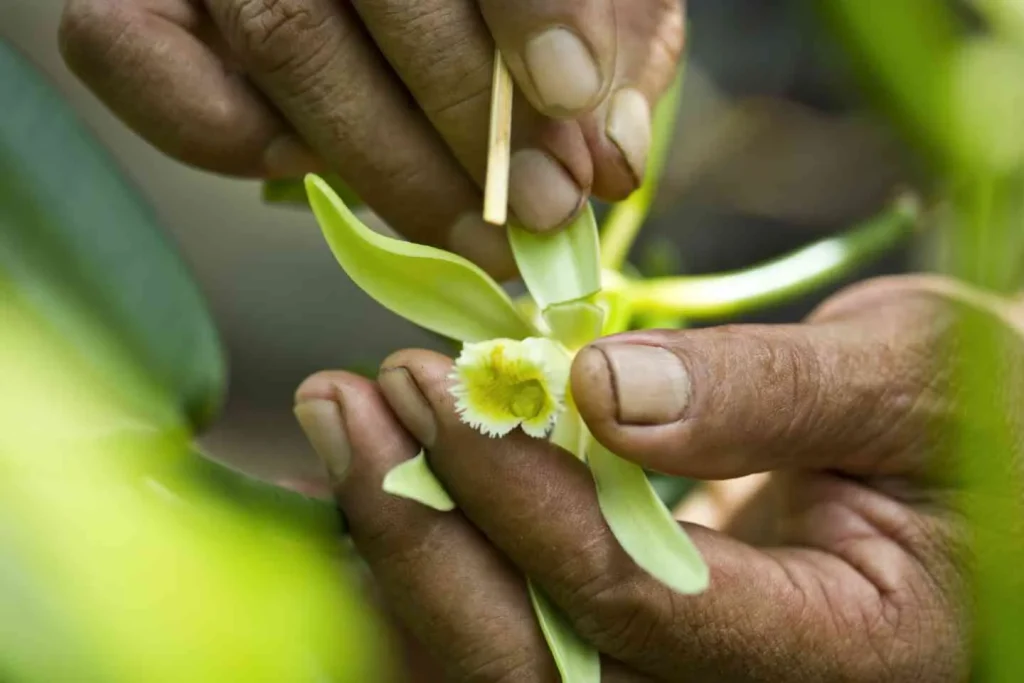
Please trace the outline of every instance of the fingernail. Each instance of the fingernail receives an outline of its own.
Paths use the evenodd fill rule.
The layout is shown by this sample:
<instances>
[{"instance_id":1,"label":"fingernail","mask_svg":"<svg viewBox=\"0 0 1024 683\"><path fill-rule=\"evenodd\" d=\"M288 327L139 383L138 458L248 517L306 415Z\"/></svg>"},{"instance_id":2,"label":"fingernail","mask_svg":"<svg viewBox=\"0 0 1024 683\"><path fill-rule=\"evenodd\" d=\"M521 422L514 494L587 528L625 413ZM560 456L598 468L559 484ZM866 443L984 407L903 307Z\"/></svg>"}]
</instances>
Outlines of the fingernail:
<instances>
[{"instance_id":1,"label":"fingernail","mask_svg":"<svg viewBox=\"0 0 1024 683\"><path fill-rule=\"evenodd\" d=\"M505 231L485 222L479 213L469 212L462 215L451 227L448 234L448 246L452 251L465 257L493 275L504 277L515 273L515 264Z\"/></svg>"},{"instance_id":2,"label":"fingernail","mask_svg":"<svg viewBox=\"0 0 1024 683\"><path fill-rule=\"evenodd\" d=\"M618 421L623 424L634 425L658 425L674 422L682 418L690 401L691 385L689 373L676 355L663 348L632 344L607 344L596 347L604 354L611 376L612 388L616 395L618 410Z\"/></svg>"},{"instance_id":3,"label":"fingernail","mask_svg":"<svg viewBox=\"0 0 1024 683\"><path fill-rule=\"evenodd\" d=\"M606 133L611 141L616 145L630 167L639 185L645 174L651 139L651 111L646 97L636 89L627 88L619 91L612 97L606 127Z\"/></svg>"},{"instance_id":4,"label":"fingernail","mask_svg":"<svg viewBox=\"0 0 1024 683\"><path fill-rule=\"evenodd\" d=\"M378 383L393 410L403 424L422 446L428 448L432 447L436 440L437 432L436 420L432 409L408 370L402 366L383 370L378 378Z\"/></svg>"},{"instance_id":5,"label":"fingernail","mask_svg":"<svg viewBox=\"0 0 1024 683\"><path fill-rule=\"evenodd\" d=\"M523 55L525 63L538 95L549 113L572 113L584 110L595 101L601 90L601 76L597 65L589 49L577 35L565 28L552 28L536 36L527 42Z\"/></svg>"},{"instance_id":6,"label":"fingernail","mask_svg":"<svg viewBox=\"0 0 1024 683\"><path fill-rule=\"evenodd\" d=\"M263 159L264 171L268 178L273 179L299 178L308 173L321 171L323 165L321 161L305 143L291 135L284 135L271 142L265 150Z\"/></svg>"},{"instance_id":7,"label":"fingernail","mask_svg":"<svg viewBox=\"0 0 1024 683\"><path fill-rule=\"evenodd\" d=\"M539 231L552 230L564 224L576 213L583 203L583 195L576 183L562 166L547 154L538 150L526 149L515 153L511 159L509 189L509 203L518 220L526 228Z\"/></svg>"},{"instance_id":8,"label":"fingernail","mask_svg":"<svg viewBox=\"0 0 1024 683\"><path fill-rule=\"evenodd\" d=\"M344 425L340 406L335 401L323 400L309 400L295 406L294 411L297 419L315 451L324 464L334 484L340 484L346 477L351 460L351 449Z\"/></svg>"}]
</instances>

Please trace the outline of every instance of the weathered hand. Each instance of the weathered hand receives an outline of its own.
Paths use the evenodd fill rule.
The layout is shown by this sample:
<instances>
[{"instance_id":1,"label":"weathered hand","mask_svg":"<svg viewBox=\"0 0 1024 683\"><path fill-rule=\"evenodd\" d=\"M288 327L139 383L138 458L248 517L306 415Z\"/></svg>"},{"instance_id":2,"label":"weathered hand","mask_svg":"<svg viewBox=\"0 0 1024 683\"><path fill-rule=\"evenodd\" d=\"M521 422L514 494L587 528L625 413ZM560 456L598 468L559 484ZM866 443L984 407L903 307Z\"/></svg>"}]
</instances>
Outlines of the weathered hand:
<instances>
[{"instance_id":1,"label":"weathered hand","mask_svg":"<svg viewBox=\"0 0 1024 683\"><path fill-rule=\"evenodd\" d=\"M61 46L68 64L117 115L155 146L182 161L220 173L261 177L301 175L325 165L336 169L365 201L407 237L458 251L499 275L514 271L502 231L484 226L479 217L485 164L494 42L498 42L527 101L516 107L510 191L510 207L528 229L556 229L576 214L591 191L606 199L620 199L635 188L644 169L650 134L650 108L672 80L684 37L680 0L302 0L68 0L61 29Z\"/></svg>"},{"instance_id":2,"label":"weathered hand","mask_svg":"<svg viewBox=\"0 0 1024 683\"><path fill-rule=\"evenodd\" d=\"M353 539L372 569L382 591L409 627L459 681L556 681L553 664L532 615L523 576L528 576L562 608L578 631L606 656L605 680L799 681L962 681L969 669L966 543L958 517L948 503L952 480L935 476L943 429L953 417L947 394L950 375L939 361L938 343L949 327L951 298L989 308L1016 335L1009 306L931 278L890 278L857 286L825 303L804 325L736 326L694 331L633 333L600 341L577 357L571 379L578 406L596 437L624 457L665 472L711 481L686 507L706 525L686 524L712 569L711 589L695 598L673 594L638 569L612 538L598 508L593 482L585 466L565 451L521 434L491 441L458 422L447 391L450 360L432 352L402 351L386 361L377 383L332 371L309 378L297 394L299 416L334 476L337 500L349 519ZM427 447L432 467L458 504L458 512L440 513L381 492L385 472Z\"/></svg>"}]
</instances>

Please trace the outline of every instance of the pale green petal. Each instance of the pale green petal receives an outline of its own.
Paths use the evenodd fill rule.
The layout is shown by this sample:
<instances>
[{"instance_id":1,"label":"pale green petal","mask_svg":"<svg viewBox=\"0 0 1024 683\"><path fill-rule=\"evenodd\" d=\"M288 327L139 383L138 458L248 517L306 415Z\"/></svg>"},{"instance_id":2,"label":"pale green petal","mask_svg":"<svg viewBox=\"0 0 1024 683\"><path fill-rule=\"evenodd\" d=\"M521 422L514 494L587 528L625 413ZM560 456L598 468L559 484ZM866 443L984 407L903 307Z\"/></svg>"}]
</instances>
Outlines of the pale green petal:
<instances>
[{"instance_id":1,"label":"pale green petal","mask_svg":"<svg viewBox=\"0 0 1024 683\"><path fill-rule=\"evenodd\" d=\"M538 621L561 676L562 683L600 683L601 677L600 657L598 651L578 636L563 614L536 588L532 581L528 581L529 592Z\"/></svg>"},{"instance_id":2,"label":"pale green petal","mask_svg":"<svg viewBox=\"0 0 1024 683\"><path fill-rule=\"evenodd\" d=\"M383 482L383 490L392 495L413 500L433 509L446 512L455 509L455 504L430 468L423 450L416 457L397 466L388 472Z\"/></svg>"},{"instance_id":3,"label":"pale green petal","mask_svg":"<svg viewBox=\"0 0 1024 683\"><path fill-rule=\"evenodd\" d=\"M549 235L535 234L514 226L509 226L509 237L517 265L528 290L541 309L545 309L553 304L583 299L599 292L601 285L601 276L599 243L596 222L589 203L578 219L563 231Z\"/></svg>"},{"instance_id":4,"label":"pale green petal","mask_svg":"<svg viewBox=\"0 0 1024 683\"><path fill-rule=\"evenodd\" d=\"M566 409L558 418L549 440L553 444L571 453L581 460L585 460L585 449L589 439L589 435L575 405L570 402Z\"/></svg>"},{"instance_id":5,"label":"pale green petal","mask_svg":"<svg viewBox=\"0 0 1024 683\"><path fill-rule=\"evenodd\" d=\"M363 224L348 208L326 182L317 176L311 175L305 179L311 205L334 255L351 279L380 304L414 323L444 336L465 342L476 342L494 338L522 339L531 336L532 329L520 316L511 300L496 282L471 262L449 252L380 235Z\"/></svg>"},{"instance_id":6,"label":"pale green petal","mask_svg":"<svg viewBox=\"0 0 1024 683\"><path fill-rule=\"evenodd\" d=\"M573 350L581 348L601 335L605 320L605 309L596 304L578 300L562 303L551 304L543 313L543 317L549 328L552 336L567 348Z\"/></svg>"},{"instance_id":7,"label":"pale green petal","mask_svg":"<svg viewBox=\"0 0 1024 683\"><path fill-rule=\"evenodd\" d=\"M596 483L600 507L608 524L619 543L640 567L675 591L685 594L700 593L708 587L709 571L699 551L658 497L642 468L611 453L595 439L591 439L588 455L588 461Z\"/></svg>"}]
</instances>

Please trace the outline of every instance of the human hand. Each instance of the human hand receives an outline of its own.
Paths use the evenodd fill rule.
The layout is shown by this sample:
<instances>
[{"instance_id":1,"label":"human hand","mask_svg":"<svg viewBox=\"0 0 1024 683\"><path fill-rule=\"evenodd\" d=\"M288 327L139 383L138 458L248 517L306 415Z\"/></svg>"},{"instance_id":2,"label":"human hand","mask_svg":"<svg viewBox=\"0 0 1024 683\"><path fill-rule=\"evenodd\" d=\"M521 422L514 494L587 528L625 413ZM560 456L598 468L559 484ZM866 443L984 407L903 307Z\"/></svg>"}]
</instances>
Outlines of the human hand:
<instances>
[{"instance_id":1,"label":"human hand","mask_svg":"<svg viewBox=\"0 0 1024 683\"><path fill-rule=\"evenodd\" d=\"M63 55L74 72L127 124L168 155L210 171L248 177L288 177L332 167L383 218L409 238L464 254L498 276L515 272L503 233L480 220L495 40L526 99L516 106L509 205L527 229L550 230L566 224L580 209L590 192L608 200L621 199L636 187L644 170L650 136L650 109L672 80L684 38L680 0L416 0L67 0L60 36Z\"/></svg>"},{"instance_id":2,"label":"human hand","mask_svg":"<svg viewBox=\"0 0 1024 683\"><path fill-rule=\"evenodd\" d=\"M966 550L961 523L950 504L951 480L936 476L943 429L953 417L947 394L951 377L935 355L951 321L950 300L986 307L1020 335L1009 306L933 277L886 278L850 289L829 301L803 325L730 327L676 332L647 331L601 340L577 357L572 376L574 396L594 435L621 455L658 470L713 481L684 507L708 526L685 524L711 567L711 589L699 596L677 596L637 568L612 537L598 509L593 482L584 465L565 451L518 433L501 440L487 439L458 421L447 389L450 360L428 351L402 351L385 362L377 384L340 371L316 374L299 388L297 412L333 476L337 500L349 520L352 537L393 608L458 681L555 681L555 668L533 618L523 576L529 576L562 608L576 629L605 656L604 681L676 680L725 681L961 681L969 670ZM440 513L380 491L384 474L420 449L426 446L433 469L458 504L458 512Z\"/></svg>"}]
</instances>

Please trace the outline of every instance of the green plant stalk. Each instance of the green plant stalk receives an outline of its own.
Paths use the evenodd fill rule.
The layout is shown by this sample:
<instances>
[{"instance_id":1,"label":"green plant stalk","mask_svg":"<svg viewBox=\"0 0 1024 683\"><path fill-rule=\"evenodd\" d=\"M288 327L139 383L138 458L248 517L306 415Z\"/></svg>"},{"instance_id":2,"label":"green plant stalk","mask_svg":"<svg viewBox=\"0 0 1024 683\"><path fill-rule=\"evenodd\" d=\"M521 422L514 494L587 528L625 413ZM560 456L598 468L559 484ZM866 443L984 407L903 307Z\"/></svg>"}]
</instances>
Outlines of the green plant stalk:
<instances>
[{"instance_id":1,"label":"green plant stalk","mask_svg":"<svg viewBox=\"0 0 1024 683\"><path fill-rule=\"evenodd\" d=\"M620 284L620 294L629 302L635 314L683 317L687 319L720 318L745 312L785 301L841 279L854 273L866 263L898 245L913 234L919 222L919 210L915 201L905 196L882 214L843 234L817 242L759 266L732 273L706 276L687 276L630 281Z\"/></svg>"},{"instance_id":2,"label":"green plant stalk","mask_svg":"<svg viewBox=\"0 0 1024 683\"><path fill-rule=\"evenodd\" d=\"M652 123L652 141L644 180L639 188L627 199L614 205L605 220L601 232L601 266L610 270L620 270L625 262L636 238L647 217L660 185L675 130L678 110L680 106L686 68L685 55L675 82L656 107Z\"/></svg>"},{"instance_id":3,"label":"green plant stalk","mask_svg":"<svg viewBox=\"0 0 1024 683\"><path fill-rule=\"evenodd\" d=\"M931 161L941 164L958 154L958 144L951 133L948 100L952 63L956 55L961 29L950 3L933 0L900 0L889 2L865 2L861 0L833 0L825 3L813 3L829 22L854 58L853 62L867 88L886 106L894 121Z\"/></svg>"},{"instance_id":4,"label":"green plant stalk","mask_svg":"<svg viewBox=\"0 0 1024 683\"><path fill-rule=\"evenodd\" d=\"M1024 8L1015 0L972 0L971 4L987 19L993 29L1017 43L1024 44Z\"/></svg>"},{"instance_id":5,"label":"green plant stalk","mask_svg":"<svg viewBox=\"0 0 1024 683\"><path fill-rule=\"evenodd\" d=\"M1024 547L1014 534L1024 513L1019 491L1024 490L1024 481L1012 416L1019 412L1019 387L1009 386L1005 359L1020 351L1020 334L1008 334L1005 324L979 310L965 307L958 321L954 365L955 384L962 388L957 407L960 418L956 444L962 479L966 482L962 505L972 524L976 610L976 656L985 681L996 683L1024 681L1024 661L1019 652L1020 633L1024 620L1024 586L1018 572L1024 561ZM1008 194L1000 191L1001 179L975 179L955 198L958 216L951 239L956 246L951 271L960 280L1007 295L1015 293L1011 283L1000 275L1013 269L1014 251L1001 248L1019 227L1019 221L1000 220Z\"/></svg>"},{"instance_id":6,"label":"green plant stalk","mask_svg":"<svg viewBox=\"0 0 1024 683\"><path fill-rule=\"evenodd\" d=\"M1024 216L1020 200L1020 168L996 170L984 165L993 159L971 155L969 135L980 128L999 136L999 125L983 118L985 111L971 111L975 118L958 126L947 125L961 105L948 88L953 58L965 49L965 27L958 27L948 4L929 0L871 3L860 0L837 0L826 5L851 49L864 59L876 86L883 91L896 116L910 131L951 191L955 220L946 225L952 258L944 270L963 282L1006 295L1014 295L1019 287L1019 228ZM971 527L975 665L971 679L997 683L1024 681L1024 659L1020 655L1020 635L1024 619L1024 592L1019 575L1024 555L1019 536L1019 521L1024 515L1019 492L1024 489L1014 424L1019 411L1019 387L1009 386L1006 358L1019 351L1021 336L977 307L961 306L950 346L957 421L952 446L963 487L962 506Z\"/></svg>"}]
</instances>

